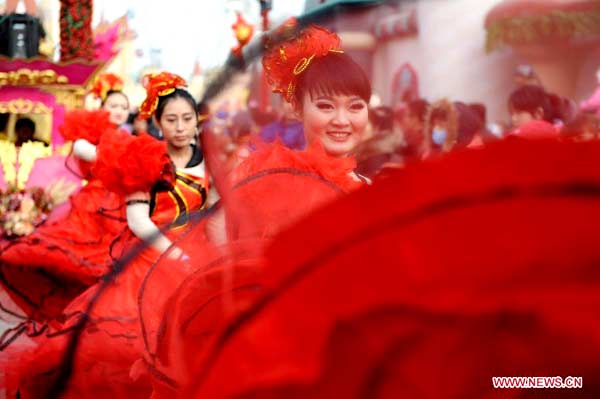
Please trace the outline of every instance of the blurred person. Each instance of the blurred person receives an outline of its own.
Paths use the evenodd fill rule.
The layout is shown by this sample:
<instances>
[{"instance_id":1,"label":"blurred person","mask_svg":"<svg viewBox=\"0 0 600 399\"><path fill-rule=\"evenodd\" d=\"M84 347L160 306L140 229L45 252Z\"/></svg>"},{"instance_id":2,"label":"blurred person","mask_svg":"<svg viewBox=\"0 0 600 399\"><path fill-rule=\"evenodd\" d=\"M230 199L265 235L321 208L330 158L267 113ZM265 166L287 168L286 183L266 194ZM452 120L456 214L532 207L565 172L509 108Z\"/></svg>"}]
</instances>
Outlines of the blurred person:
<instances>
[{"instance_id":1,"label":"blurred person","mask_svg":"<svg viewBox=\"0 0 600 399\"><path fill-rule=\"evenodd\" d=\"M16 137L15 146L20 147L25 143L30 141L34 141L35 131L35 123L31 119L27 118L19 118L15 124L15 133Z\"/></svg>"},{"instance_id":2,"label":"blurred person","mask_svg":"<svg viewBox=\"0 0 600 399\"><path fill-rule=\"evenodd\" d=\"M551 116L551 106L549 99L545 90L539 86L525 85L511 92L508 101L508 106L511 117L513 128L517 128L524 124L533 120L548 120Z\"/></svg>"},{"instance_id":3,"label":"blurred person","mask_svg":"<svg viewBox=\"0 0 600 399\"><path fill-rule=\"evenodd\" d=\"M281 110L278 117L278 120L263 127L260 132L261 139L268 143L271 143L277 140L281 140L281 142L289 148L297 150L303 150L306 146L306 141L304 136L303 125L296 112L290 103L283 101L281 106Z\"/></svg>"},{"instance_id":4,"label":"blurred person","mask_svg":"<svg viewBox=\"0 0 600 399\"><path fill-rule=\"evenodd\" d=\"M470 145L475 141L475 144L482 142L481 136L484 132L486 128L486 110L484 105L480 103L468 104L458 101L452 103L458 114L458 128L457 147L466 147Z\"/></svg>"},{"instance_id":5,"label":"blurred person","mask_svg":"<svg viewBox=\"0 0 600 399\"><path fill-rule=\"evenodd\" d=\"M452 150L457 143L459 135L459 114L453 103L446 99L442 99L435 102L429 107L425 116L423 148L422 152L425 158L435 154L448 152Z\"/></svg>"},{"instance_id":6,"label":"blurred person","mask_svg":"<svg viewBox=\"0 0 600 399\"><path fill-rule=\"evenodd\" d=\"M533 138L538 138L539 135L546 136L550 134L554 131L556 137L557 131L551 122L555 112L549 96L544 89L538 86L525 85L512 92L508 101L508 106L512 122L512 129L509 134L513 136Z\"/></svg>"},{"instance_id":7,"label":"blurred person","mask_svg":"<svg viewBox=\"0 0 600 399\"><path fill-rule=\"evenodd\" d=\"M396 123L393 108L385 106L379 106L370 110L369 115L369 121L372 132L372 136L359 144L356 150L357 164L357 172L372 179L381 169L386 163L402 164L403 160L400 153L403 143L402 135L399 127Z\"/></svg>"},{"instance_id":8,"label":"blurred person","mask_svg":"<svg viewBox=\"0 0 600 399\"><path fill-rule=\"evenodd\" d=\"M404 137L405 146L402 151L402 155L404 159L409 160L420 159L423 147L425 119L428 110L429 104L425 99L419 99L409 102L401 119L401 125Z\"/></svg>"}]
</instances>

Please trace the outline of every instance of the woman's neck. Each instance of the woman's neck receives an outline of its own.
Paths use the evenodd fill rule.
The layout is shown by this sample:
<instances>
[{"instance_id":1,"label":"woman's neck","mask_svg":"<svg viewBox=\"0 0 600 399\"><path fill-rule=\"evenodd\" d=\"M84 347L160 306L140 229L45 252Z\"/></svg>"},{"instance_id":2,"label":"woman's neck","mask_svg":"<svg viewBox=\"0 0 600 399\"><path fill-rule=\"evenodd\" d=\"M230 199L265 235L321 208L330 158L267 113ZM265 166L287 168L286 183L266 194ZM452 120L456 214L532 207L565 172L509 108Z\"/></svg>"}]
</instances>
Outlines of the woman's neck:
<instances>
[{"instance_id":1,"label":"woman's neck","mask_svg":"<svg viewBox=\"0 0 600 399\"><path fill-rule=\"evenodd\" d=\"M193 151L191 146L187 146L178 148L168 145L168 152L171 159L177 168L181 169L186 167L192 157L192 153Z\"/></svg>"}]
</instances>

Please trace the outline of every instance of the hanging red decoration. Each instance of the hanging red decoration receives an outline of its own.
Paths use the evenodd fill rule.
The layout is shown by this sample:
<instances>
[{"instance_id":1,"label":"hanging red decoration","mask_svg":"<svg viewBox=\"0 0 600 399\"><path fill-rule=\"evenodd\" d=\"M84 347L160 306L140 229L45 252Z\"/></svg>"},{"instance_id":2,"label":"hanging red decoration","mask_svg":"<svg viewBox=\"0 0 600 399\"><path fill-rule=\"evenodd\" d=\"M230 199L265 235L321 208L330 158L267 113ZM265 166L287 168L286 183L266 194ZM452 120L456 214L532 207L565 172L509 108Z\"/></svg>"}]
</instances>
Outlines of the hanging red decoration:
<instances>
[{"instance_id":1,"label":"hanging red decoration","mask_svg":"<svg viewBox=\"0 0 600 399\"><path fill-rule=\"evenodd\" d=\"M94 53L94 47L92 30L91 26L93 5L93 0L60 0L60 32L61 61L66 61L76 59L81 59L92 60Z\"/></svg>"},{"instance_id":2,"label":"hanging red decoration","mask_svg":"<svg viewBox=\"0 0 600 399\"><path fill-rule=\"evenodd\" d=\"M232 29L239 44L231 50L236 56L241 57L243 47L248 44L252 37L254 32L254 27L245 20L241 14L242 13L237 12L237 18L236 22L232 25Z\"/></svg>"}]
</instances>

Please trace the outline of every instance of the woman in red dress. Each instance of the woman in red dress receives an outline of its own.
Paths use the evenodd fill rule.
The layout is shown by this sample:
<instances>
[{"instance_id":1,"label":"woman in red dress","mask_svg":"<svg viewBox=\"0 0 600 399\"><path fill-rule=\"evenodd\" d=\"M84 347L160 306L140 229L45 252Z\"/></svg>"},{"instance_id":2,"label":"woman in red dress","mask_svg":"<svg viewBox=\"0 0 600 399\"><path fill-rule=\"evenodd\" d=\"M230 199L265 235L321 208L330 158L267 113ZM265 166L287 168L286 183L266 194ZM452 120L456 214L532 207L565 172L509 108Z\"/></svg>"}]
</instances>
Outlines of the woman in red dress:
<instances>
[{"instance_id":1,"label":"woman in red dress","mask_svg":"<svg viewBox=\"0 0 600 399\"><path fill-rule=\"evenodd\" d=\"M127 231L119 237L110 250L115 262L113 270L105 282L93 286L72 302L64 311L64 321L59 327L49 326L49 332L39 339L39 344L34 353L24 357L18 369L25 370L14 382L23 398L46 397L57 381L65 377L64 371L71 371L61 397L128 398L148 398L151 390L147 381L130 377L131 366L140 355L142 346L139 334L138 307L138 289L148 269L158 260L173 261L172 269L164 275L165 280L176 274L179 264L174 261L186 257L180 248L173 245L177 238L191 228L190 214L205 207L206 200L206 177L202 153L192 144L197 122L196 105L190 94L181 87L186 83L180 77L167 73L149 76L147 83L148 96L141 109L147 116L153 115L165 138L163 143L147 135L137 137L124 134L102 137L98 149L98 159L94 170L107 188L126 198ZM62 358L69 347L69 342L77 342L77 347L71 367L63 368Z\"/></svg>"},{"instance_id":2,"label":"woman in red dress","mask_svg":"<svg viewBox=\"0 0 600 399\"><path fill-rule=\"evenodd\" d=\"M69 212L64 218L38 228L31 234L11 242L0 254L0 279L2 286L22 312L24 317L40 322L59 316L67 304L109 270L109 246L114 239L125 227L124 202L121 197L107 190L92 170L96 159L96 147L103 136L115 134L117 128L127 121L129 104L127 96L122 92L123 81L114 74L101 75L91 90L103 103L98 111L75 110L67 114L60 129L65 139L73 141L73 155L77 159L79 172L88 182L79 192L70 198L71 206Z\"/></svg>"},{"instance_id":3,"label":"woman in red dress","mask_svg":"<svg viewBox=\"0 0 600 399\"><path fill-rule=\"evenodd\" d=\"M356 165L352 151L364 134L368 121L367 104L371 95L370 84L363 70L342 50L339 37L321 27L311 26L293 38L277 44L264 57L263 64L269 80L276 91L283 93L285 100L291 103L302 120L308 144L306 151L294 151L279 143L268 145L258 144L256 150L226 177L219 176L219 168L211 166L211 171L217 174L217 183L221 182L221 209L207 223L208 236L221 246L199 245L199 239L189 261L193 272L175 290L168 302L166 310L157 315L152 301L144 301L144 294L166 290L158 276L147 275L140 297L141 313L147 335L144 359L152 377L155 397L160 398L181 394L178 390L196 366L205 346L226 320L254 301L261 294L264 269L263 251L275 236L316 209L365 184L365 179L353 172ZM213 234L214 218L225 224L225 234ZM281 31L291 27L287 23Z\"/></svg>"}]
</instances>

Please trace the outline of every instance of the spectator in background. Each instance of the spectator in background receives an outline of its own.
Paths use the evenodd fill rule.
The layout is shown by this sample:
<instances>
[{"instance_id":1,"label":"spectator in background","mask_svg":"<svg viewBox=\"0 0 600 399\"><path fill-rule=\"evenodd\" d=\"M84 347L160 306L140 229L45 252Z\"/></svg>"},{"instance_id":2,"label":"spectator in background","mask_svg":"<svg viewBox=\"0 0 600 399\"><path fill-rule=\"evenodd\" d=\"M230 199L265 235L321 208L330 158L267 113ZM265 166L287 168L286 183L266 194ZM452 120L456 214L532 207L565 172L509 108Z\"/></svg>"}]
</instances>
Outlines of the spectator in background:
<instances>
[{"instance_id":1,"label":"spectator in background","mask_svg":"<svg viewBox=\"0 0 600 399\"><path fill-rule=\"evenodd\" d=\"M423 156L427 157L439 153L449 152L456 144L458 139L459 125L459 115L456 107L448 99L443 99L435 102L429 107L425 117L424 128L423 151L422 149Z\"/></svg>"},{"instance_id":2,"label":"spectator in background","mask_svg":"<svg viewBox=\"0 0 600 399\"><path fill-rule=\"evenodd\" d=\"M35 131L36 127L34 122L28 118L20 118L16 121L15 128L15 132L16 136L15 145L16 147L20 147L27 142L32 141L38 141L43 142L42 140L35 139ZM44 142L44 143L47 147L48 144Z\"/></svg>"},{"instance_id":3,"label":"spectator in background","mask_svg":"<svg viewBox=\"0 0 600 399\"><path fill-rule=\"evenodd\" d=\"M282 105L279 115L278 120L267 125L260 131L260 135L261 139L268 143L273 142L278 139L282 141L283 144L289 148L297 150L303 150L306 146L306 141L304 135L302 120L299 120L292 106L285 101Z\"/></svg>"},{"instance_id":4,"label":"spectator in background","mask_svg":"<svg viewBox=\"0 0 600 399\"><path fill-rule=\"evenodd\" d=\"M555 125L559 127L570 121L575 113L576 107L572 101L552 93L549 93L539 86L525 85L512 92L509 98L509 109L514 129L518 128L524 124L533 120L544 121Z\"/></svg>"},{"instance_id":5,"label":"spectator in background","mask_svg":"<svg viewBox=\"0 0 600 399\"><path fill-rule=\"evenodd\" d=\"M470 104L466 104L462 102L452 102L453 106L458 116L457 137L456 146L461 147L466 147L471 144L475 139L476 142L482 142L481 135L485 128L486 109L484 105L479 103Z\"/></svg>"},{"instance_id":6,"label":"spectator in background","mask_svg":"<svg viewBox=\"0 0 600 399\"><path fill-rule=\"evenodd\" d=\"M544 89L538 86L525 85L512 92L509 98L508 103L509 110L513 127L516 129L528 122L535 120L539 121L544 120L549 121L552 113L549 99Z\"/></svg>"},{"instance_id":7,"label":"spectator in background","mask_svg":"<svg viewBox=\"0 0 600 399\"><path fill-rule=\"evenodd\" d=\"M519 88L512 93L509 98L508 105L513 127L509 135L525 138L541 138L556 137L558 133L551 122L557 111L551 103L550 97L542 87L527 85Z\"/></svg>"},{"instance_id":8,"label":"spectator in background","mask_svg":"<svg viewBox=\"0 0 600 399\"><path fill-rule=\"evenodd\" d=\"M421 159L424 139L424 132L425 118L429 105L427 101L423 99L409 101L401 119L401 125L404 135L404 147L402 150L402 155L405 160Z\"/></svg>"},{"instance_id":9,"label":"spectator in background","mask_svg":"<svg viewBox=\"0 0 600 399\"><path fill-rule=\"evenodd\" d=\"M379 106L370 110L369 115L369 125L373 135L358 145L356 150L357 168L357 172L362 175L372 178L377 174L386 163L402 164L403 160L400 154L403 143L401 132L395 125L395 121L394 112L392 108L385 106Z\"/></svg>"}]
</instances>

